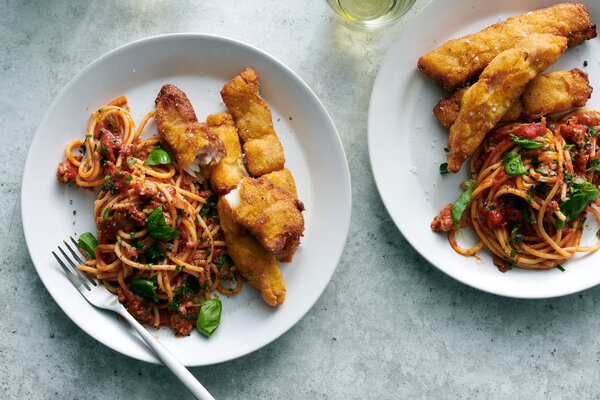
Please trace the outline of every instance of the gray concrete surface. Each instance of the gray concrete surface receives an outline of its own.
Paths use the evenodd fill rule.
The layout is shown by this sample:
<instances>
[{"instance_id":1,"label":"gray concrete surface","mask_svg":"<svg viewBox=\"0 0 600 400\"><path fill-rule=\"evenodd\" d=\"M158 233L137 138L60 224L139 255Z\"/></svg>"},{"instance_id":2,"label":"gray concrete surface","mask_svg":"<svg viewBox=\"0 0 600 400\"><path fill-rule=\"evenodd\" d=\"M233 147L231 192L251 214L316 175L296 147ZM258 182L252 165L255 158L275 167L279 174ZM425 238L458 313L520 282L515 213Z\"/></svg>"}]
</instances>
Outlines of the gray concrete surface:
<instances>
[{"instance_id":1,"label":"gray concrete surface","mask_svg":"<svg viewBox=\"0 0 600 400\"><path fill-rule=\"evenodd\" d=\"M558 299L531 301L502 298L477 291L450 279L416 253L394 226L378 196L369 166L367 147L367 112L371 88L381 62L406 20L380 33L353 32L336 23L323 0L297 1L254 0L240 1L4 1L0 1L0 159L3 166L0 181L0 255L0 399L183 399L191 397L166 368L136 361L102 346L75 326L56 305L37 276L25 246L20 211L20 179L28 146L44 113L55 95L73 76L94 59L117 46L146 36L175 32L207 32L243 40L270 53L296 71L321 98L338 127L349 160L353 187L353 218L347 246L333 279L315 307L292 329L270 345L243 358L215 366L190 369L218 399L519 398L597 398L599 393L600 349L599 287ZM408 19L428 2L419 0Z\"/></svg>"}]
</instances>

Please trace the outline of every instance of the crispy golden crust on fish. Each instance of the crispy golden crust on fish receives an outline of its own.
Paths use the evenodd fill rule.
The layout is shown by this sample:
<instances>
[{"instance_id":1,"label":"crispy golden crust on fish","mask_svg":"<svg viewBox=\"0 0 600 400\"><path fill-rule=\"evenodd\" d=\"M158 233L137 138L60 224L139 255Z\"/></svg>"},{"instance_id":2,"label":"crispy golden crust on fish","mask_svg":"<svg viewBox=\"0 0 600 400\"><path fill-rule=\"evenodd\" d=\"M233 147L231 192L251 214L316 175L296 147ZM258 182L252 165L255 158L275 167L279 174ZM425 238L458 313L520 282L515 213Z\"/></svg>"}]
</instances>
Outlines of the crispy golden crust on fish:
<instances>
[{"instance_id":1,"label":"crispy golden crust on fish","mask_svg":"<svg viewBox=\"0 0 600 400\"><path fill-rule=\"evenodd\" d=\"M175 86L167 84L162 87L155 101L156 105L155 118L161 140L169 149L175 157L178 167L183 169L199 161L195 157L207 155L201 161L199 166L207 165L210 159L219 159L225 155L225 147L219 138L210 130L206 124L198 122L192 106L185 93Z\"/></svg>"},{"instance_id":2,"label":"crispy golden crust on fish","mask_svg":"<svg viewBox=\"0 0 600 400\"><path fill-rule=\"evenodd\" d=\"M269 135L258 139L251 139L244 143L244 151L246 164L251 174L256 177L259 177L265 174L282 169L284 166L285 160L283 154L283 149L277 137L273 135Z\"/></svg>"},{"instance_id":3,"label":"crispy golden crust on fish","mask_svg":"<svg viewBox=\"0 0 600 400\"><path fill-rule=\"evenodd\" d=\"M539 75L527 85L522 96L524 108L523 116L527 118L531 118L535 119L548 114L566 111L575 107L583 107L591 96L593 88L589 85L588 75L579 69L574 69L570 71L556 71L543 75Z\"/></svg>"},{"instance_id":4,"label":"crispy golden crust on fish","mask_svg":"<svg viewBox=\"0 0 600 400\"><path fill-rule=\"evenodd\" d=\"M449 129L454 123L458 115L462 98L468 87L463 87L448 95L441 98L433 109L433 114L445 128Z\"/></svg>"},{"instance_id":5,"label":"crispy golden crust on fish","mask_svg":"<svg viewBox=\"0 0 600 400\"><path fill-rule=\"evenodd\" d=\"M295 182L293 177L290 171L286 168L266 174L260 178L265 179L291 194L295 198L297 198L297 192Z\"/></svg>"},{"instance_id":6,"label":"crispy golden crust on fish","mask_svg":"<svg viewBox=\"0 0 600 400\"><path fill-rule=\"evenodd\" d=\"M242 179L237 189L231 192L224 198L229 204L232 209L234 220L252 233L265 249L277 255L287 256L294 253L299 243L299 239L304 230L304 220L301 212L304 208L303 204L289 193L270 182L264 179L256 179L247 177Z\"/></svg>"},{"instance_id":7,"label":"crispy golden crust on fish","mask_svg":"<svg viewBox=\"0 0 600 400\"><path fill-rule=\"evenodd\" d=\"M226 194L237 186L242 177L249 176L244 165L242 152L237 131L231 115L226 113L220 113L207 116L207 124L210 130L214 132L223 143L226 151L226 156L221 159L211 170L210 180L212 188L220 194Z\"/></svg>"},{"instance_id":8,"label":"crispy golden crust on fish","mask_svg":"<svg viewBox=\"0 0 600 400\"><path fill-rule=\"evenodd\" d=\"M464 87L459 89L450 95L443 97L436 105L433 110L434 115L435 115L445 128L449 129L455 122L459 112L462 98L468 87ZM518 119L523 110L523 105L518 98L510 107L500 121L512 121Z\"/></svg>"},{"instance_id":9,"label":"crispy golden crust on fish","mask_svg":"<svg viewBox=\"0 0 600 400\"><path fill-rule=\"evenodd\" d=\"M514 102L500 121L513 121L525 118L535 119L548 114L566 111L572 108L584 106L591 95L592 91L587 74L578 69L574 69L570 71L558 71L537 75L526 87L520 99ZM434 115L439 119L443 126L449 129L454 123L458 115L462 98L468 87L464 87L447 96L443 97L436 105L433 110Z\"/></svg>"},{"instance_id":10,"label":"crispy golden crust on fish","mask_svg":"<svg viewBox=\"0 0 600 400\"><path fill-rule=\"evenodd\" d=\"M289 193L295 198L297 198L297 191L294 179L290 171L286 168L266 174L261 177L261 179L265 179ZM293 258L293 255L300 243L300 237L297 237L294 243L289 246L287 254L278 254L277 259L281 262L291 262Z\"/></svg>"},{"instance_id":11,"label":"crispy golden crust on fish","mask_svg":"<svg viewBox=\"0 0 600 400\"><path fill-rule=\"evenodd\" d=\"M568 41L568 46L575 46L588 39L596 37L596 26L590 22L589 13L585 6L581 4L564 3L513 17L503 22L489 26L481 31L458 39L451 40L434 50L419 58L418 63L419 70L436 81L438 85L449 91L465 85L474 78L500 53L513 47L521 40L528 35L538 33L547 33L565 37Z\"/></svg>"},{"instance_id":12,"label":"crispy golden crust on fish","mask_svg":"<svg viewBox=\"0 0 600 400\"><path fill-rule=\"evenodd\" d=\"M485 136L500 120L514 101L520 97L529 81L556 61L567 47L567 40L563 37L547 34L536 34L530 36L518 43L515 48L504 51L493 60L484 70L476 83L467 90L463 96L459 113L455 122L450 129L450 134L448 140L448 171L455 173L459 171L463 163L476 149L483 140Z\"/></svg>"},{"instance_id":13,"label":"crispy golden crust on fish","mask_svg":"<svg viewBox=\"0 0 600 400\"><path fill-rule=\"evenodd\" d=\"M226 201L221 197L217 204L217 209L221 227L224 233L229 255L240 273L247 279L249 284L260 291L265 302L271 306L278 306L284 302L286 294L285 284L281 272L274 255L263 248L259 242L245 229L234 221L231 210Z\"/></svg>"},{"instance_id":14,"label":"crispy golden crust on fish","mask_svg":"<svg viewBox=\"0 0 600 400\"><path fill-rule=\"evenodd\" d=\"M233 116L240 136L243 142L246 164L250 173L254 176L258 176L284 168L285 159L283 149L273 128L271 112L269 107L259 94L259 84L256 72L253 68L248 68L225 85L221 91L221 96L229 111Z\"/></svg>"}]
</instances>

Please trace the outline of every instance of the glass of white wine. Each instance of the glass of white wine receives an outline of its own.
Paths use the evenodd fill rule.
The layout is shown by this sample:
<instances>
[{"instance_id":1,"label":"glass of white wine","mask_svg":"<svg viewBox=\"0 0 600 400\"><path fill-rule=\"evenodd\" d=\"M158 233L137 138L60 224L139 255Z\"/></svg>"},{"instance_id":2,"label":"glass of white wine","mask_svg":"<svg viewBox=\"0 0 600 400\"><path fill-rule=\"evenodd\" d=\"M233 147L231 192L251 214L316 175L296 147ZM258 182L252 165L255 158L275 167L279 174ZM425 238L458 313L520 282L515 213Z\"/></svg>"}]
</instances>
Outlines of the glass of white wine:
<instances>
[{"instance_id":1,"label":"glass of white wine","mask_svg":"<svg viewBox=\"0 0 600 400\"><path fill-rule=\"evenodd\" d=\"M366 29L377 29L390 24L396 21L410 9L414 4L416 0L327 0L327 2L332 9L339 20L346 25L353 28Z\"/></svg>"}]
</instances>

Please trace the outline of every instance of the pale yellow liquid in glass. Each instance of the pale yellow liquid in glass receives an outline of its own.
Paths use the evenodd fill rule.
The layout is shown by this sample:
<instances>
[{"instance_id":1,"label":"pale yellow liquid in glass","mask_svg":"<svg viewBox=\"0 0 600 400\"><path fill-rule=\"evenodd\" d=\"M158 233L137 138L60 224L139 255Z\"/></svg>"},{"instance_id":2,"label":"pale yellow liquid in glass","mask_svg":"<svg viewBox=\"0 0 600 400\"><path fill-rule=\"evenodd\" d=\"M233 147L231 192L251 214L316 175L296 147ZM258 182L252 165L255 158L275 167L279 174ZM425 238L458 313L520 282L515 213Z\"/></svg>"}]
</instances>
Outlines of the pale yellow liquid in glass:
<instances>
[{"instance_id":1,"label":"pale yellow liquid in glass","mask_svg":"<svg viewBox=\"0 0 600 400\"><path fill-rule=\"evenodd\" d=\"M332 3L336 3L342 13L345 17L358 22L369 22L379 20L386 20L394 17L398 12L402 12L409 1L407 0L333 0Z\"/></svg>"}]
</instances>

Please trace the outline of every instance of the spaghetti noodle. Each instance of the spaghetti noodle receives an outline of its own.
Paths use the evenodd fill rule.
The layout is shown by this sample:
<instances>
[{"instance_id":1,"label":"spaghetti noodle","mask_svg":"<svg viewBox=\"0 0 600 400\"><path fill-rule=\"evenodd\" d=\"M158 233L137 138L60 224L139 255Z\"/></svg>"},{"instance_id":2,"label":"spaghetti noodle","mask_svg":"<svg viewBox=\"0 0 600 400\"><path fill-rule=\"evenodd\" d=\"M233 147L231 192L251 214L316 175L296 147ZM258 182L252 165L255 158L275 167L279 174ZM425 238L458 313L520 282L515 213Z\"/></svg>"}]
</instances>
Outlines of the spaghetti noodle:
<instances>
[{"instance_id":1,"label":"spaghetti noodle","mask_svg":"<svg viewBox=\"0 0 600 400\"><path fill-rule=\"evenodd\" d=\"M229 259L214 205L216 201L207 182L199 184L186 173L177 171L170 162L160 161L160 156L169 157L160 145L158 137L141 138L144 128L155 111L148 113L137 128L130 115L126 97L120 97L94 113L88 125L85 139L70 141L66 147L66 160L59 164L57 176L60 182L71 182L80 187L100 190L94 205L94 218L98 233L98 243L90 257L79 269L97 277L110 292L117 294L132 315L141 322L156 326L169 323L179 335L187 335L195 324L203 299L209 299L214 291L228 295L237 294L242 288L242 279Z\"/></svg>"},{"instance_id":2,"label":"spaghetti noodle","mask_svg":"<svg viewBox=\"0 0 600 400\"><path fill-rule=\"evenodd\" d=\"M465 204L465 215L461 220L462 208L456 204L447 206L434 220L431 225L433 231L448 231L448 239L454 250L463 255L472 255L485 245L494 255L494 263L503 272L515 266L531 269L563 268L560 263L579 252L591 252L600 248L600 239L590 246L582 246L580 242L588 211L600 222L600 213L592 205L600 205L598 188L600 150L597 134L600 130L600 112L579 110L569 115L549 129L545 120L535 123L516 123L503 126L490 133L471 159L470 169L473 180L462 183L466 193L461 197ZM464 249L458 245L455 235L458 225L472 227L480 239L479 243L471 249Z\"/></svg>"}]
</instances>

